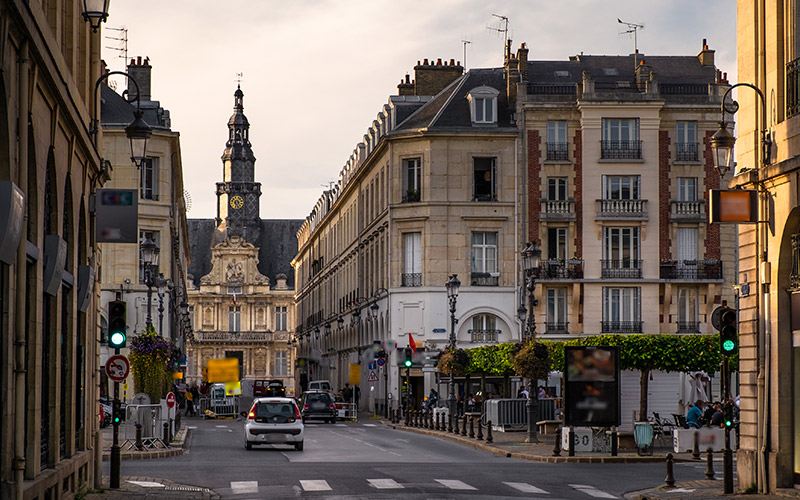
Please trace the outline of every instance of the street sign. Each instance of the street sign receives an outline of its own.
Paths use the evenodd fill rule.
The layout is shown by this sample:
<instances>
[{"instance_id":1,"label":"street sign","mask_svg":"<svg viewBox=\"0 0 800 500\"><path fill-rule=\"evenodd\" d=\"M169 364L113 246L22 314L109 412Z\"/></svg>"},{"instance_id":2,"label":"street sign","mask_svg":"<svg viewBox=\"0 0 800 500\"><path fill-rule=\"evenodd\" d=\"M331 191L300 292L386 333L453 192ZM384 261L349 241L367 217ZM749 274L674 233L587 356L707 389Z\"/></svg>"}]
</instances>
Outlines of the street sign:
<instances>
[{"instance_id":1,"label":"street sign","mask_svg":"<svg viewBox=\"0 0 800 500\"><path fill-rule=\"evenodd\" d=\"M374 370L370 370L368 378L368 382L376 382L379 380L377 375Z\"/></svg>"},{"instance_id":2,"label":"street sign","mask_svg":"<svg viewBox=\"0 0 800 500\"><path fill-rule=\"evenodd\" d=\"M126 379L130 370L130 365L128 359L122 355L115 355L109 358L105 366L106 373L109 378L116 382L120 382Z\"/></svg>"},{"instance_id":3,"label":"street sign","mask_svg":"<svg viewBox=\"0 0 800 500\"><path fill-rule=\"evenodd\" d=\"M167 407L171 409L175 406L175 395L173 392L169 392L166 397L166 401Z\"/></svg>"},{"instance_id":4,"label":"street sign","mask_svg":"<svg viewBox=\"0 0 800 500\"><path fill-rule=\"evenodd\" d=\"M383 367L385 365L386 359L382 357L380 358L378 358L376 362L379 367Z\"/></svg>"},{"instance_id":5,"label":"street sign","mask_svg":"<svg viewBox=\"0 0 800 500\"><path fill-rule=\"evenodd\" d=\"M446 333L446 329L440 328L434 328L433 331L433 333Z\"/></svg>"}]
</instances>

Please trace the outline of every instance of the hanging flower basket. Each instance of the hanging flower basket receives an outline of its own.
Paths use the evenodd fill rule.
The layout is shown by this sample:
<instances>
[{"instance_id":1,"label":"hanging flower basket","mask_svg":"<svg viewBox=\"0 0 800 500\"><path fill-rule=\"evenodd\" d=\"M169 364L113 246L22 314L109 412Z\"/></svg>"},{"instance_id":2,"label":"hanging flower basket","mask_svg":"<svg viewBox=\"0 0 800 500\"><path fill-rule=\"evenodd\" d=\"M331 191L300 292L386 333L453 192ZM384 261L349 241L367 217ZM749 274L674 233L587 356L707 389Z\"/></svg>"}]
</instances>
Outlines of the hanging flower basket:
<instances>
[{"instance_id":1,"label":"hanging flower basket","mask_svg":"<svg viewBox=\"0 0 800 500\"><path fill-rule=\"evenodd\" d=\"M440 356L437 365L439 372L445 375L451 375L451 371L454 376L461 376L465 374L469 361L469 355L462 349L458 349L452 350L448 347Z\"/></svg>"},{"instance_id":2,"label":"hanging flower basket","mask_svg":"<svg viewBox=\"0 0 800 500\"><path fill-rule=\"evenodd\" d=\"M174 352L176 351L170 341L158 335L153 327L149 327L131 341L131 350L129 358L134 378L134 384L135 392L149 394L151 401L156 402L165 397L171 386L172 379L171 358L175 356Z\"/></svg>"},{"instance_id":3,"label":"hanging flower basket","mask_svg":"<svg viewBox=\"0 0 800 500\"><path fill-rule=\"evenodd\" d=\"M522 347L513 358L514 369L517 375L532 380L542 380L547 379L549 372L550 365L549 352L547 346L538 342L533 342Z\"/></svg>"}]
</instances>

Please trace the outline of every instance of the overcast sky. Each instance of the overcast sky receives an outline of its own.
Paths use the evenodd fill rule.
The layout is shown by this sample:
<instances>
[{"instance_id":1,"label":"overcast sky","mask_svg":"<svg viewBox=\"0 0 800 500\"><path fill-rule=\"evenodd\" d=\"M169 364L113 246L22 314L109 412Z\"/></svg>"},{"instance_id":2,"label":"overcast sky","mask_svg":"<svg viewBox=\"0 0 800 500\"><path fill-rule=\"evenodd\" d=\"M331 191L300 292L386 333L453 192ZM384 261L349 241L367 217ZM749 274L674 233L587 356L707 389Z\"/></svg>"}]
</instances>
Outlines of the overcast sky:
<instances>
[{"instance_id":1,"label":"overcast sky","mask_svg":"<svg viewBox=\"0 0 800 500\"><path fill-rule=\"evenodd\" d=\"M674 0L661 2L635 0L428 0L424 1L352 0L117 0L111 3L107 28L127 27L128 57L149 57L152 67L152 98L171 112L172 128L180 132L185 186L192 200L189 218L213 218L216 214L215 183L222 180L221 158L227 136L227 121L232 113L237 73L242 73L245 113L251 125L251 142L256 159L256 180L262 183L261 217L265 219L306 218L327 183L335 180L352 151L406 73L413 77L413 66L422 58L464 61L464 40L468 40L466 62L468 68L502 66L503 22L492 14L506 16L514 48L526 41L530 60L564 60L574 54L621 55L633 53L634 39L616 19L646 26L638 32L638 50L646 55L697 55L705 37L716 52L716 65L735 83L735 2L728 0ZM120 41L105 39L102 53L111 70L125 70L121 52L108 48L120 46ZM119 37L120 32L104 29L104 37Z\"/></svg>"}]
</instances>

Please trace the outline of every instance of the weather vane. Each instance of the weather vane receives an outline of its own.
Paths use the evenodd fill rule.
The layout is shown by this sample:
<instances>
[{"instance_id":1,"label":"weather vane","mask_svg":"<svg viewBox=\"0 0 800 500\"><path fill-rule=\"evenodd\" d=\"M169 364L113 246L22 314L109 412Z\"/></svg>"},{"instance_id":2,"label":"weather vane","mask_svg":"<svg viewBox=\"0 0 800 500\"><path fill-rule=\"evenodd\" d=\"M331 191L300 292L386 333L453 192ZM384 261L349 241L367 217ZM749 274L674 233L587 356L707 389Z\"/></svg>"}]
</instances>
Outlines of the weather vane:
<instances>
[{"instance_id":1,"label":"weather vane","mask_svg":"<svg viewBox=\"0 0 800 500\"><path fill-rule=\"evenodd\" d=\"M243 77L243 73L239 72L241 73L236 73L236 80L235 80L239 86L241 82Z\"/></svg>"}]
</instances>

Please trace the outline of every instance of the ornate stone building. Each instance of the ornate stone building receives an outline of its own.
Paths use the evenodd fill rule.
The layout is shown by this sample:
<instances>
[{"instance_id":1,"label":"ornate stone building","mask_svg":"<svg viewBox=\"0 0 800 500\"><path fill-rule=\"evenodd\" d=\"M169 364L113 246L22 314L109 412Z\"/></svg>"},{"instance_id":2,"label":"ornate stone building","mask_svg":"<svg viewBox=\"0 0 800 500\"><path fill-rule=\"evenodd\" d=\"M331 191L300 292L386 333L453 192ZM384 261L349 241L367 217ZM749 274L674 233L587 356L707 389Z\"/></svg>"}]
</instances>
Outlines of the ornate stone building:
<instances>
[{"instance_id":1,"label":"ornate stone building","mask_svg":"<svg viewBox=\"0 0 800 500\"><path fill-rule=\"evenodd\" d=\"M191 258L188 299L194 334L187 347L187 381L200 383L203 369L209 359L232 357L240 360L240 378L245 381L266 378L283 380L289 392L294 392L294 349L290 343L294 322L294 293L290 262L297 248L295 233L302 222L293 220L261 220L260 215L261 184L255 181L255 159L249 139L249 122L244 114L243 93L239 87L235 93L234 112L228 123L229 134L223 157L223 181L217 184L217 218L213 220L189 220L190 253Z\"/></svg>"}]
</instances>

